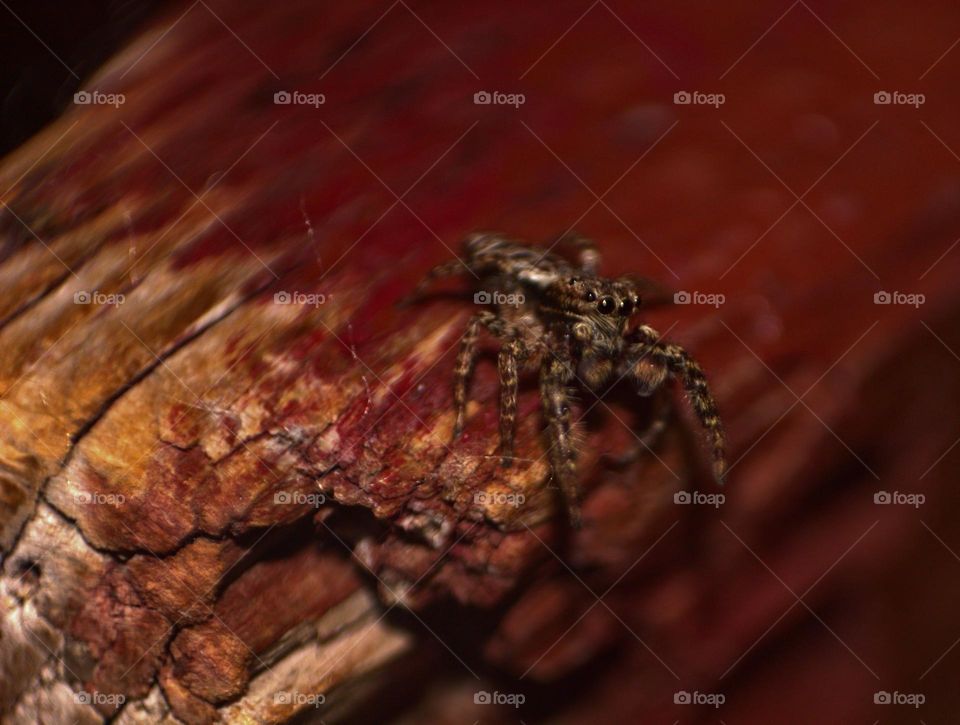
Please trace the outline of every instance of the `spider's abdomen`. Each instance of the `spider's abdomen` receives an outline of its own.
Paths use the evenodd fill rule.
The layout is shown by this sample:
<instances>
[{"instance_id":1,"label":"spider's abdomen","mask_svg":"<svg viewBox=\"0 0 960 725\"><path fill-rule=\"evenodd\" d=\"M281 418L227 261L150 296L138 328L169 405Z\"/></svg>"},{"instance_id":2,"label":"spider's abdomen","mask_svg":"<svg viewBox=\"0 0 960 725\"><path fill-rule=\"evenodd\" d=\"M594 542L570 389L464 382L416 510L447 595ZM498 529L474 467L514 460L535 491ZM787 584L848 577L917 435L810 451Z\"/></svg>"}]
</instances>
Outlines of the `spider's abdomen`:
<instances>
[{"instance_id":1,"label":"spider's abdomen","mask_svg":"<svg viewBox=\"0 0 960 725\"><path fill-rule=\"evenodd\" d=\"M534 248L492 233L479 232L468 236L464 243L468 265L478 277L498 276L512 279L535 288L541 289L572 273L572 269L566 261L543 249Z\"/></svg>"}]
</instances>

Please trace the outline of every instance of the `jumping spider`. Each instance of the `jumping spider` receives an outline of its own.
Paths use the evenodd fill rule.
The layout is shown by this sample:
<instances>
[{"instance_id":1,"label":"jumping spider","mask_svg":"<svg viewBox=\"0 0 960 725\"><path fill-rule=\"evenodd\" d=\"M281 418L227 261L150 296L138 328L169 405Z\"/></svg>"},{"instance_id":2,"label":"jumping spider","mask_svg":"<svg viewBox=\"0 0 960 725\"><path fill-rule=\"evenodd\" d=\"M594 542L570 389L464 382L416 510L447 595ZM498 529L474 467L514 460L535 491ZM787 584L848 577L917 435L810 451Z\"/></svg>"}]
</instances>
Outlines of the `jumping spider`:
<instances>
[{"instance_id":1,"label":"jumping spider","mask_svg":"<svg viewBox=\"0 0 960 725\"><path fill-rule=\"evenodd\" d=\"M580 514L568 390L575 381L595 391L611 379L632 378L640 394L649 397L669 379L678 379L709 438L712 449L714 475L721 483L725 470L723 430L716 406L700 366L679 346L662 342L659 333L644 324L628 329L628 319L642 307L636 283L631 278L607 279L596 274L600 256L592 242L576 235L562 237L557 244L575 251L576 264L556 254L491 233L473 233L464 242L465 263L457 258L433 268L416 290L420 293L435 279L469 270L480 282L477 301L493 303L473 316L465 330L456 362L453 395L455 408L454 441L464 428L468 381L473 365L481 326L487 328L502 344L498 359L500 385L500 440L503 465L509 465L513 454L519 368L539 362L541 399L548 430L550 468L563 494L573 526L579 526Z\"/></svg>"}]
</instances>

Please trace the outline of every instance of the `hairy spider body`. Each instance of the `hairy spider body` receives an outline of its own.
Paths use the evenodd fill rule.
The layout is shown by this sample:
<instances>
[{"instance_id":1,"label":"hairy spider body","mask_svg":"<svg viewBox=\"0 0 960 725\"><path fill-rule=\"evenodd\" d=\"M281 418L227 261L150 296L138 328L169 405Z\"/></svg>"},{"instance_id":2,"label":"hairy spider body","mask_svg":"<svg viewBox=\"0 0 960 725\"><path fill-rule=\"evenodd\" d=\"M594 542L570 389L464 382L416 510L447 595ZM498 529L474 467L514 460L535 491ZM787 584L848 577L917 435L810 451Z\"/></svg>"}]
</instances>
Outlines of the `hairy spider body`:
<instances>
[{"instance_id":1,"label":"hairy spider body","mask_svg":"<svg viewBox=\"0 0 960 725\"><path fill-rule=\"evenodd\" d=\"M519 371L526 366L540 364L540 393L549 440L548 455L552 472L565 498L571 523L579 526L580 514L570 404L572 386L578 382L595 392L611 380L632 379L641 395L651 395L670 379L679 380L708 437L712 450L714 475L721 483L725 469L724 436L716 405L700 367L680 346L662 342L660 334L645 324L628 329L629 319L642 305L635 281L627 278L609 279L598 275L599 256L592 242L576 235L560 238L556 246L573 252L574 260L491 233L475 233L464 241L465 260L454 259L433 269L417 289L421 291L435 278L468 271L481 282L474 301L490 305L471 317L461 342L454 373L455 440L462 433L466 415L467 389L482 327L501 341L498 363L500 382L500 440L503 465L509 465L513 455ZM656 420L650 428L661 429L664 421Z\"/></svg>"}]
</instances>

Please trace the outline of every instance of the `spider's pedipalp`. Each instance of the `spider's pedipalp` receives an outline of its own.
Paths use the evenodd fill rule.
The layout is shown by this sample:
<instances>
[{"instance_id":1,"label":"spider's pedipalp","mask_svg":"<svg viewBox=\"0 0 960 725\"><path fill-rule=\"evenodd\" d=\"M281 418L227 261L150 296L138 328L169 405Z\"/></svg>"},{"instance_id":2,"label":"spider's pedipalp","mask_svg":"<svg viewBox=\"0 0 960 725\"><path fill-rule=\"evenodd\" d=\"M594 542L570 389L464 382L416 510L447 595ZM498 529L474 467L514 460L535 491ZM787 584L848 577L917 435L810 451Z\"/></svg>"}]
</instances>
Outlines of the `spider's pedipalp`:
<instances>
[{"instance_id":1,"label":"spider's pedipalp","mask_svg":"<svg viewBox=\"0 0 960 725\"><path fill-rule=\"evenodd\" d=\"M628 374L634 381L638 394L645 397L653 395L665 382L669 374L668 367L648 353L635 360L631 360ZM627 355L631 354L628 348Z\"/></svg>"}]
</instances>

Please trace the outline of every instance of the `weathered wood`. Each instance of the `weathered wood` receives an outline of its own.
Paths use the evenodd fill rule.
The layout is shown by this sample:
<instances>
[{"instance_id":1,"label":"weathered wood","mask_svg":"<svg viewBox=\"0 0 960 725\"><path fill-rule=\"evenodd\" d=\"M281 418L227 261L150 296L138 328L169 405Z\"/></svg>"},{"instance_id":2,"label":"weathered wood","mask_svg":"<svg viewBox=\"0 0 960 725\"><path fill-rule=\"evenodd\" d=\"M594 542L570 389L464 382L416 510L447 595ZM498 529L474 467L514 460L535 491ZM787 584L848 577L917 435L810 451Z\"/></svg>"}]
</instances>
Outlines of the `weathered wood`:
<instances>
[{"instance_id":1,"label":"weathered wood","mask_svg":"<svg viewBox=\"0 0 960 725\"><path fill-rule=\"evenodd\" d=\"M171 10L84 85L126 97L123 105L78 105L0 164L0 550L0 715L9 722L272 722L316 712L327 721L360 720L381 697L397 720L515 718L518 711L474 705L477 690L524 693L526 721L690 717L672 698L680 690L725 693L727 723L872 718L874 691L927 692L929 715L952 712L953 641L956 627L906 591L957 604L955 466L957 370L960 253L951 251L960 219L959 145L952 99L960 50L923 77L923 109L874 105L873 94L900 77L915 78L951 43L957 9L933 8L905 40L875 30L904 24L909 12L890 1L865 8L799 4L752 49L779 13L737 2L705 20L700 9L598 4L566 35L584 7L495 3L473 8L400 4L387 8L212 2ZM618 468L608 460L628 449L651 411L631 390L616 388L601 405L585 393L579 405L585 527L569 532L545 459L535 381L522 383L515 467L498 466L496 371L489 355L477 366L465 437L452 446L451 364L471 306L468 287L453 285L415 306L396 305L468 230L496 227L536 241L575 225L600 241L604 272L645 274L675 289L725 295L722 307L675 305L649 312L649 322L695 352L710 375L729 431L733 468L722 507L674 505L675 492L709 492L695 429L682 405L654 454ZM876 490L926 493L924 510L872 504ZM674 91L724 92L722 108L673 104ZM521 108L474 104L479 90L525 93ZM923 293L922 308L873 304L879 290ZM324 93L323 105L275 104L274 93Z\"/></svg>"}]
</instances>

